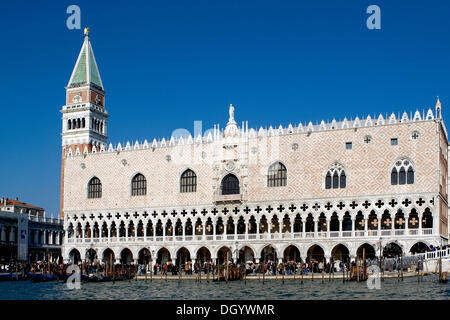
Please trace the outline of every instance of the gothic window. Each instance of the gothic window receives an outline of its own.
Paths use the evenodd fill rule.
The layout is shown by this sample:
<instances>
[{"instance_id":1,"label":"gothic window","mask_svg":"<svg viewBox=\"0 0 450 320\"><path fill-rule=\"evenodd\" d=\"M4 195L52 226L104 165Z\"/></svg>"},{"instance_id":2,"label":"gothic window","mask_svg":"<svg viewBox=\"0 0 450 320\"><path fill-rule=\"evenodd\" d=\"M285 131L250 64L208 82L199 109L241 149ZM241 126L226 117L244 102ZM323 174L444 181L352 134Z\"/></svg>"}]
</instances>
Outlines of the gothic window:
<instances>
[{"instance_id":1,"label":"gothic window","mask_svg":"<svg viewBox=\"0 0 450 320\"><path fill-rule=\"evenodd\" d=\"M340 188L345 188L346 186L346 178L345 171L342 171L340 177Z\"/></svg>"},{"instance_id":2,"label":"gothic window","mask_svg":"<svg viewBox=\"0 0 450 320\"><path fill-rule=\"evenodd\" d=\"M328 171L325 178L325 188L328 189L334 188L332 189L345 188L346 186L346 175L344 170L340 164L336 163L333 164L333 165Z\"/></svg>"},{"instance_id":3,"label":"gothic window","mask_svg":"<svg viewBox=\"0 0 450 320\"><path fill-rule=\"evenodd\" d=\"M180 181L180 193L196 192L197 183L197 179L196 175L193 170L187 169L182 173Z\"/></svg>"},{"instance_id":4,"label":"gothic window","mask_svg":"<svg viewBox=\"0 0 450 320\"><path fill-rule=\"evenodd\" d=\"M394 167L391 172L391 184L393 185L397 185L398 183L398 173L396 168Z\"/></svg>"},{"instance_id":5,"label":"gothic window","mask_svg":"<svg viewBox=\"0 0 450 320\"><path fill-rule=\"evenodd\" d=\"M394 167L392 168L391 175L391 185L395 185L414 184L414 169L410 161L406 159L401 159L396 162Z\"/></svg>"},{"instance_id":6,"label":"gothic window","mask_svg":"<svg viewBox=\"0 0 450 320\"><path fill-rule=\"evenodd\" d=\"M82 128L85 128L85 118L82 118Z\"/></svg>"},{"instance_id":7,"label":"gothic window","mask_svg":"<svg viewBox=\"0 0 450 320\"><path fill-rule=\"evenodd\" d=\"M68 120L67 122L67 126L69 130L72 128L71 124L71 120Z\"/></svg>"},{"instance_id":8,"label":"gothic window","mask_svg":"<svg viewBox=\"0 0 450 320\"><path fill-rule=\"evenodd\" d=\"M132 180L132 196L137 196L146 195L147 191L147 183L146 179L143 175L139 173L134 176Z\"/></svg>"},{"instance_id":9,"label":"gothic window","mask_svg":"<svg viewBox=\"0 0 450 320\"><path fill-rule=\"evenodd\" d=\"M331 174L329 170L326 175L326 179L325 184L326 189L331 189Z\"/></svg>"},{"instance_id":10,"label":"gothic window","mask_svg":"<svg viewBox=\"0 0 450 320\"><path fill-rule=\"evenodd\" d=\"M89 181L88 186L88 198L101 198L102 196L102 186L101 181L96 177L94 177Z\"/></svg>"},{"instance_id":11,"label":"gothic window","mask_svg":"<svg viewBox=\"0 0 450 320\"><path fill-rule=\"evenodd\" d=\"M81 121L79 117L77 120L77 128L80 128L81 126Z\"/></svg>"},{"instance_id":12,"label":"gothic window","mask_svg":"<svg viewBox=\"0 0 450 320\"><path fill-rule=\"evenodd\" d=\"M276 162L269 167L268 171L267 182L267 186L269 187L273 187L286 186L287 182L287 172L286 168L282 163L278 162Z\"/></svg>"},{"instance_id":13,"label":"gothic window","mask_svg":"<svg viewBox=\"0 0 450 320\"><path fill-rule=\"evenodd\" d=\"M407 184L414 184L414 171L412 167L413 166L410 166L407 171Z\"/></svg>"},{"instance_id":14,"label":"gothic window","mask_svg":"<svg viewBox=\"0 0 450 320\"><path fill-rule=\"evenodd\" d=\"M236 176L232 174L228 174L228 175L224 177L222 181L221 186L222 195L226 195L239 194L240 192L239 185L239 181Z\"/></svg>"}]
</instances>

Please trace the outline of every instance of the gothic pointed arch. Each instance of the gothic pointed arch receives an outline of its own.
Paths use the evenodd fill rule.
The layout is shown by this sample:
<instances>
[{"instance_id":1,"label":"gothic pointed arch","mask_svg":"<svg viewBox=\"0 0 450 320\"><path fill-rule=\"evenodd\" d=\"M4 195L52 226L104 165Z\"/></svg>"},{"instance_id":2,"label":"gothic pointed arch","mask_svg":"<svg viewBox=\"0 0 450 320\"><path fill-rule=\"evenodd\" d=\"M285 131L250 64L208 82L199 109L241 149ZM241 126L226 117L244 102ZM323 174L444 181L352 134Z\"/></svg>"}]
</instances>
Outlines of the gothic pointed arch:
<instances>
[{"instance_id":1,"label":"gothic pointed arch","mask_svg":"<svg viewBox=\"0 0 450 320\"><path fill-rule=\"evenodd\" d=\"M335 189L346 188L346 182L347 178L345 170L343 166L338 162L334 162L328 169L326 174L325 177L325 189Z\"/></svg>"},{"instance_id":2,"label":"gothic pointed arch","mask_svg":"<svg viewBox=\"0 0 450 320\"><path fill-rule=\"evenodd\" d=\"M395 185L414 184L415 178L415 169L413 164L411 160L405 157L402 157L397 160L392 167L391 172L391 185Z\"/></svg>"}]
</instances>

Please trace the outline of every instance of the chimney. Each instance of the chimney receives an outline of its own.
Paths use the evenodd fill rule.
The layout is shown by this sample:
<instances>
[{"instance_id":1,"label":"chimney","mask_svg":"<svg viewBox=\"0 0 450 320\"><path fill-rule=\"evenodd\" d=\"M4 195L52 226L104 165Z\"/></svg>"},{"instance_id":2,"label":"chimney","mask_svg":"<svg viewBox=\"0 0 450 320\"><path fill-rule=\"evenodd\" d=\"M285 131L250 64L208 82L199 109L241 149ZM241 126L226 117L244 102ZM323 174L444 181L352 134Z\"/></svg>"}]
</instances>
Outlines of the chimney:
<instances>
[{"instance_id":1,"label":"chimney","mask_svg":"<svg viewBox=\"0 0 450 320\"><path fill-rule=\"evenodd\" d=\"M18 201L20 199L17 197L15 197L15 200Z\"/></svg>"}]
</instances>

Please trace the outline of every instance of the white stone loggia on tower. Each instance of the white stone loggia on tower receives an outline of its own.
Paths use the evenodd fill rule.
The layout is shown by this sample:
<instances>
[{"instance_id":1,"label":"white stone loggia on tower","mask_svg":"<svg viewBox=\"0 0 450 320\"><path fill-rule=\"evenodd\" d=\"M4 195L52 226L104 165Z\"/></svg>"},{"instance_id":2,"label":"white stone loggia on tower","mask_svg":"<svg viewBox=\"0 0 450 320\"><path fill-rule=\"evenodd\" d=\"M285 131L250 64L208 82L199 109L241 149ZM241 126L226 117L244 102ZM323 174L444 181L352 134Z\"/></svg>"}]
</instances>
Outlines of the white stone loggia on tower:
<instances>
[{"instance_id":1,"label":"white stone loggia on tower","mask_svg":"<svg viewBox=\"0 0 450 320\"><path fill-rule=\"evenodd\" d=\"M105 97L105 93L98 68L93 51L89 35L89 28L85 28L85 38L66 89L66 105L63 106L61 111L63 115L62 143L63 147L70 147L91 150L93 146L101 147L106 145L107 141L107 123L108 113L104 107Z\"/></svg>"}]
</instances>

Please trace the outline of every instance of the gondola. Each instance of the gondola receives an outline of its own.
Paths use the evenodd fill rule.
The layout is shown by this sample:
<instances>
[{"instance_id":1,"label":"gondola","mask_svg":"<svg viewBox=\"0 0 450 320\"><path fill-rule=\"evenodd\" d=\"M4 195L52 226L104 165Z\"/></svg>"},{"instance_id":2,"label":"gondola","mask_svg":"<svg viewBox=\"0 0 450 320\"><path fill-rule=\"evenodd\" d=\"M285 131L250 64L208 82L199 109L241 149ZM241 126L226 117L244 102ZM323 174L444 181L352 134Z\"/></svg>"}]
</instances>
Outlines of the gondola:
<instances>
[{"instance_id":1,"label":"gondola","mask_svg":"<svg viewBox=\"0 0 450 320\"><path fill-rule=\"evenodd\" d=\"M41 274L27 273L28 277L34 282L41 282L54 281L58 279L55 275L51 274Z\"/></svg>"},{"instance_id":2,"label":"gondola","mask_svg":"<svg viewBox=\"0 0 450 320\"><path fill-rule=\"evenodd\" d=\"M21 281L29 279L27 278L29 277L25 274L19 273L0 273L0 281Z\"/></svg>"}]
</instances>

